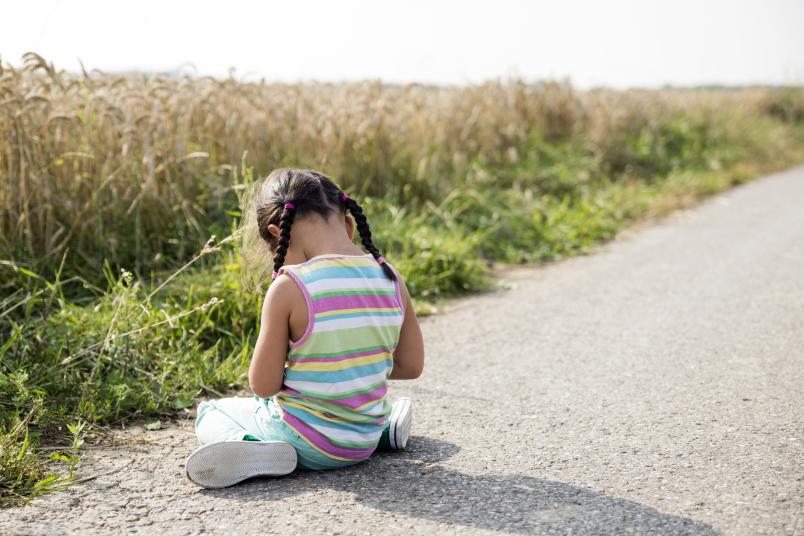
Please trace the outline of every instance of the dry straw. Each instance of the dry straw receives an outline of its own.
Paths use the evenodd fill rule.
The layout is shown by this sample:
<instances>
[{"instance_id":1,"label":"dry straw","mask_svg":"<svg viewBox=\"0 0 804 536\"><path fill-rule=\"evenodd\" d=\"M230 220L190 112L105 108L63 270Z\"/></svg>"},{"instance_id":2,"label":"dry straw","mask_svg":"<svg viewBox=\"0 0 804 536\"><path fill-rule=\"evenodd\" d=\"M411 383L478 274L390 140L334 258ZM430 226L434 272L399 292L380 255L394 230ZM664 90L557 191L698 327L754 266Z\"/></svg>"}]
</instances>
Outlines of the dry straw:
<instances>
[{"instance_id":1,"label":"dry straw","mask_svg":"<svg viewBox=\"0 0 804 536\"><path fill-rule=\"evenodd\" d=\"M583 137L588 146L603 161L617 162L623 134L654 124L662 117L678 113L714 113L725 106L734 112L758 104L762 90L725 93L698 91L576 91L564 82L525 83L514 79L463 87L396 86L372 82L334 85L245 83L229 78L152 75L113 75L94 70L76 75L61 71L35 53L27 53L21 67L4 66L0 72L0 255L19 259L36 259L52 265L66 248L89 259L140 260L146 252L174 250L174 258L186 258L195 249L194 242L181 239L190 232L203 237L202 218L211 208L230 209L238 202L231 188L242 180L241 156L247 151L249 162L261 175L280 165L323 169L351 191L365 195L391 195L398 201L435 199L473 178L472 164L515 163L525 139L536 134L548 140Z\"/></svg>"}]
</instances>

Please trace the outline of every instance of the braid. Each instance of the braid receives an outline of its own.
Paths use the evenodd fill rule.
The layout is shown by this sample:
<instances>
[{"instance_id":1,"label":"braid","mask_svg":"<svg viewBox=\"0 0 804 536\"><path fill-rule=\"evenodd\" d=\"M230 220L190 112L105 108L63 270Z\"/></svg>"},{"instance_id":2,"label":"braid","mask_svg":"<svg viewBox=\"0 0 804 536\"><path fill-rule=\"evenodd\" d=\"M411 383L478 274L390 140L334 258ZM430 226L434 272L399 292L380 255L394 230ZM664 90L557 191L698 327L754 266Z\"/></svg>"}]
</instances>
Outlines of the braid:
<instances>
[{"instance_id":1,"label":"braid","mask_svg":"<svg viewBox=\"0 0 804 536\"><path fill-rule=\"evenodd\" d=\"M344 194L342 194L341 198L354 219L364 247L379 262L387 276L392 280L396 280L396 276L392 269L386 264L385 260L377 248L373 243L370 228L362 209L358 203Z\"/></svg>"},{"instance_id":2,"label":"braid","mask_svg":"<svg viewBox=\"0 0 804 536\"><path fill-rule=\"evenodd\" d=\"M275 260L273 278L276 278L278 272L284 263L290 239L290 233L296 210L292 204L287 203L281 215L279 224L280 230L280 234L277 247L275 254Z\"/></svg>"}]
</instances>

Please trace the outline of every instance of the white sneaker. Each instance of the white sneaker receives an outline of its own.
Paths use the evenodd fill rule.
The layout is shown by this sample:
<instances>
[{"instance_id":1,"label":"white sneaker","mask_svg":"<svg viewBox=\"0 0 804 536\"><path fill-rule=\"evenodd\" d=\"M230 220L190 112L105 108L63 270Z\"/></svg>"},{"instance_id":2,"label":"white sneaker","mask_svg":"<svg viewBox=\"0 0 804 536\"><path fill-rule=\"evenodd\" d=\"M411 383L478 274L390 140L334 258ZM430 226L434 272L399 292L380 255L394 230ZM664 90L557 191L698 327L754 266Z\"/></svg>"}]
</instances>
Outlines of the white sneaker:
<instances>
[{"instance_id":1,"label":"white sneaker","mask_svg":"<svg viewBox=\"0 0 804 536\"><path fill-rule=\"evenodd\" d=\"M279 476L291 473L297 466L297 456L295 448L290 444L283 441L228 441L203 445L188 456L185 467L188 478L204 488L221 488L231 486L247 479L260 476Z\"/></svg>"},{"instance_id":2,"label":"white sneaker","mask_svg":"<svg viewBox=\"0 0 804 536\"><path fill-rule=\"evenodd\" d=\"M412 407L412 401L408 398L400 398L394 403L390 418L389 431L389 441L391 449L405 449L410 435L413 414Z\"/></svg>"}]
</instances>

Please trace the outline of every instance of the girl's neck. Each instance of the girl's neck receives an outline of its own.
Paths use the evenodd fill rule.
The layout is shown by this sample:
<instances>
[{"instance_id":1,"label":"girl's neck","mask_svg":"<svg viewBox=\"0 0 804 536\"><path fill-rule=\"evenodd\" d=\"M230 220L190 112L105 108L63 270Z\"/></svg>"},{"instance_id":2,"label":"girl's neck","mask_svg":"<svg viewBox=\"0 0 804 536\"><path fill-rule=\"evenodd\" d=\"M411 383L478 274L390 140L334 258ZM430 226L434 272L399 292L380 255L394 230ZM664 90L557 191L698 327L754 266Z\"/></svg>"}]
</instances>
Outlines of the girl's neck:
<instances>
[{"instance_id":1,"label":"girl's neck","mask_svg":"<svg viewBox=\"0 0 804 536\"><path fill-rule=\"evenodd\" d=\"M284 261L290 264L297 264L322 255L362 255L366 254L355 243L350 240L345 230L326 226L299 226L298 231L294 227L290 246ZM298 241L294 244L293 242L298 236Z\"/></svg>"},{"instance_id":2,"label":"girl's neck","mask_svg":"<svg viewBox=\"0 0 804 536\"><path fill-rule=\"evenodd\" d=\"M322 241L322 242L303 249L302 253L306 260L323 255L329 254L334 255L363 255L364 253L359 247L352 242L334 243L327 243Z\"/></svg>"},{"instance_id":3,"label":"girl's neck","mask_svg":"<svg viewBox=\"0 0 804 536\"><path fill-rule=\"evenodd\" d=\"M291 232L291 242L286 257L285 262L289 264L298 264L315 257L327 254L338 255L363 255L364 253L357 245L350 240L346 225L334 217L328 221L317 218L306 218L293 224L293 228Z\"/></svg>"}]
</instances>

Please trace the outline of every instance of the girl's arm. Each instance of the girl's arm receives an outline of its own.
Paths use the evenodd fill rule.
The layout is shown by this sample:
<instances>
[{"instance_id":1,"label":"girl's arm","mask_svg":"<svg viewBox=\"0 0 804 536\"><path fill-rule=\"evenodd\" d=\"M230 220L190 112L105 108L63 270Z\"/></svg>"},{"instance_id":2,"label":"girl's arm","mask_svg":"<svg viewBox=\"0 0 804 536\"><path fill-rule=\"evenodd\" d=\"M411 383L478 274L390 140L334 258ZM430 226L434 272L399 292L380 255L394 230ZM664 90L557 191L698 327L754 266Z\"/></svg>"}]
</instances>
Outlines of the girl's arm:
<instances>
[{"instance_id":1,"label":"girl's arm","mask_svg":"<svg viewBox=\"0 0 804 536\"><path fill-rule=\"evenodd\" d=\"M263 302L259 335L256 342L248 375L250 386L254 393L264 399L277 393L282 386L289 338L289 321L294 295L299 292L290 277L279 277L270 286Z\"/></svg>"},{"instance_id":2,"label":"girl's arm","mask_svg":"<svg viewBox=\"0 0 804 536\"><path fill-rule=\"evenodd\" d=\"M415 379L421 375L424 363L424 347L422 334L415 314L410 296L404 283L400 277L399 282L404 305L405 314L400 334L399 342L393 356L394 364L389 379Z\"/></svg>"}]
</instances>

